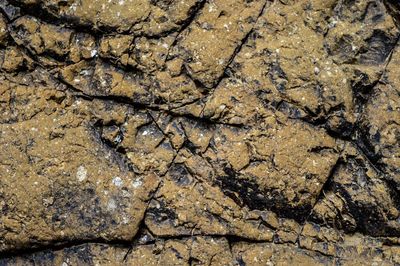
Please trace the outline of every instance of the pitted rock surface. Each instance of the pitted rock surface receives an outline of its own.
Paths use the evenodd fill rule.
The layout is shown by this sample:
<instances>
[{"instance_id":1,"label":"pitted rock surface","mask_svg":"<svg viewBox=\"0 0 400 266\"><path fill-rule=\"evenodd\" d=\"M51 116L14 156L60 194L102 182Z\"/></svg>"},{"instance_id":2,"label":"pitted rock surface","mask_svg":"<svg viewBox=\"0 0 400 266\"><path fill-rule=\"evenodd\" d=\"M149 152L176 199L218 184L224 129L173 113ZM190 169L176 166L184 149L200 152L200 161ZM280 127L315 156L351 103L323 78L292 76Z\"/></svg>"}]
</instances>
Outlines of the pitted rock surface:
<instances>
[{"instance_id":1,"label":"pitted rock surface","mask_svg":"<svg viewBox=\"0 0 400 266\"><path fill-rule=\"evenodd\" d=\"M102 0L2 0L0 7L0 265L376 265L398 265L400 259L400 5L392 0Z\"/></svg>"}]
</instances>

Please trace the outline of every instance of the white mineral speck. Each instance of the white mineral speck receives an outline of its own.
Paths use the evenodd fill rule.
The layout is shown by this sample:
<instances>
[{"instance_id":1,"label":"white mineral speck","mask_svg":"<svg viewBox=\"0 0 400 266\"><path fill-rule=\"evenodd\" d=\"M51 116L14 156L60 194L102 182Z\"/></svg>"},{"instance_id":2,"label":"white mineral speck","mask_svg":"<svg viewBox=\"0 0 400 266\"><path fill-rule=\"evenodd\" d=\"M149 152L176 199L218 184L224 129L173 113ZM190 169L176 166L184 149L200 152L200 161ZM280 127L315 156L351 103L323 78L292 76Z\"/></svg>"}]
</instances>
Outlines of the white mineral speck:
<instances>
[{"instance_id":1,"label":"white mineral speck","mask_svg":"<svg viewBox=\"0 0 400 266\"><path fill-rule=\"evenodd\" d=\"M211 4L209 7L209 10L207 11L212 12L214 11L214 8Z\"/></svg>"},{"instance_id":2,"label":"white mineral speck","mask_svg":"<svg viewBox=\"0 0 400 266\"><path fill-rule=\"evenodd\" d=\"M129 222L129 218L125 216L123 216L122 219L122 223L124 224L128 224Z\"/></svg>"},{"instance_id":3,"label":"white mineral speck","mask_svg":"<svg viewBox=\"0 0 400 266\"><path fill-rule=\"evenodd\" d=\"M90 74L89 70L82 70L80 73L80 75L82 75L86 76L90 75Z\"/></svg>"},{"instance_id":4,"label":"white mineral speck","mask_svg":"<svg viewBox=\"0 0 400 266\"><path fill-rule=\"evenodd\" d=\"M114 142L119 144L122 140L122 138L119 134L114 140Z\"/></svg>"},{"instance_id":5,"label":"white mineral speck","mask_svg":"<svg viewBox=\"0 0 400 266\"><path fill-rule=\"evenodd\" d=\"M109 211L115 210L117 207L116 203L114 199L110 199L108 203L107 208Z\"/></svg>"},{"instance_id":6,"label":"white mineral speck","mask_svg":"<svg viewBox=\"0 0 400 266\"><path fill-rule=\"evenodd\" d=\"M87 171L83 166L79 166L77 170L76 176L78 180L79 181L81 182L85 180L87 176Z\"/></svg>"},{"instance_id":7,"label":"white mineral speck","mask_svg":"<svg viewBox=\"0 0 400 266\"><path fill-rule=\"evenodd\" d=\"M75 3L73 3L70 7L69 9L75 12L77 8L77 4Z\"/></svg>"},{"instance_id":8,"label":"white mineral speck","mask_svg":"<svg viewBox=\"0 0 400 266\"><path fill-rule=\"evenodd\" d=\"M142 181L139 179L138 179L136 180L132 183L132 185L135 189L136 188L140 187L142 185Z\"/></svg>"},{"instance_id":9,"label":"white mineral speck","mask_svg":"<svg viewBox=\"0 0 400 266\"><path fill-rule=\"evenodd\" d=\"M113 178L112 182L114 185L119 187L123 185L123 180L119 177L117 176Z\"/></svg>"}]
</instances>

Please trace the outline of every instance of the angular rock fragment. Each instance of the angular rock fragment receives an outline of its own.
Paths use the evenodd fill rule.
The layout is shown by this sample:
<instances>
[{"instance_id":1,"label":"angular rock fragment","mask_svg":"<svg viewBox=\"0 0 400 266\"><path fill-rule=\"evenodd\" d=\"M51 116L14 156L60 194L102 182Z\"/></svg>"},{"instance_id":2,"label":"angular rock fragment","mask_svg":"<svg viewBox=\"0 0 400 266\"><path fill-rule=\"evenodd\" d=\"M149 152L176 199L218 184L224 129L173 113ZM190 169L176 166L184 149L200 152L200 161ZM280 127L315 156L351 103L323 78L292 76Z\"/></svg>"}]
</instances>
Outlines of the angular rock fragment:
<instances>
[{"instance_id":1,"label":"angular rock fragment","mask_svg":"<svg viewBox=\"0 0 400 266\"><path fill-rule=\"evenodd\" d=\"M322 131L312 129L305 124L288 122L284 127L273 125L278 122L271 119L273 123L264 125L266 127L255 128L244 134L235 130L221 128L214 140L216 153L211 150L206 154L212 165L218 165L216 181L225 192L238 194L238 200L253 209L266 209L273 210L284 216L297 219L309 211L315 202L329 176L338 156L335 150L335 141ZM242 154L239 158L234 154Z\"/></svg>"},{"instance_id":2,"label":"angular rock fragment","mask_svg":"<svg viewBox=\"0 0 400 266\"><path fill-rule=\"evenodd\" d=\"M39 55L45 53L50 54L56 57L64 57L69 51L69 46L73 31L49 24L42 23L33 17L25 16L14 21L12 31L12 36L17 44L25 46L33 53Z\"/></svg>"},{"instance_id":3,"label":"angular rock fragment","mask_svg":"<svg viewBox=\"0 0 400 266\"><path fill-rule=\"evenodd\" d=\"M8 35L8 31L7 27L6 18L2 15L0 15L0 44L4 44L6 39Z\"/></svg>"},{"instance_id":4,"label":"angular rock fragment","mask_svg":"<svg viewBox=\"0 0 400 266\"><path fill-rule=\"evenodd\" d=\"M322 256L314 252L310 252L304 251L294 246L287 245L277 246L270 244L252 244L244 242L239 242L233 246L233 253L236 263L240 265L269 265L267 264L276 265L284 264L303 265L329 265L335 262L330 258Z\"/></svg>"},{"instance_id":5,"label":"angular rock fragment","mask_svg":"<svg viewBox=\"0 0 400 266\"><path fill-rule=\"evenodd\" d=\"M145 222L150 231L157 236L177 236L200 235L237 235L245 238L271 241L273 238L273 231L267 223L263 221L260 215L255 213L251 214L246 210L241 210L237 204L223 194L219 189L206 184L199 183L188 176L184 177L173 177L187 180L166 180L150 203Z\"/></svg>"},{"instance_id":6,"label":"angular rock fragment","mask_svg":"<svg viewBox=\"0 0 400 266\"><path fill-rule=\"evenodd\" d=\"M0 181L0 201L2 213L0 220L1 252L22 248L56 244L65 242L102 239L107 240L130 240L135 236L147 206L147 202L160 181L156 175L149 173L141 176L132 174L119 156L102 144L91 128L90 122L84 116L89 106L79 101L73 102L71 97L65 91L53 89L56 85L48 79L49 85L36 84L32 81L27 80L27 84L5 83L1 87L19 101L13 101L9 112L14 119L0 125L2 151L0 155L2 177Z\"/></svg>"},{"instance_id":7,"label":"angular rock fragment","mask_svg":"<svg viewBox=\"0 0 400 266\"><path fill-rule=\"evenodd\" d=\"M400 90L399 70L398 66L400 62L400 55L399 48L396 47L382 79L382 84L377 85L372 91L368 101L365 106L363 115L361 119L361 123L359 135L360 143L364 151L369 157L386 176L390 181L397 191L399 191L400 177L400 123L400 98L399 94Z\"/></svg>"},{"instance_id":8,"label":"angular rock fragment","mask_svg":"<svg viewBox=\"0 0 400 266\"><path fill-rule=\"evenodd\" d=\"M324 195L321 199L315 206L311 215L313 220L350 232L358 231L370 236L398 236L400 227L399 218L399 199L396 186L384 175L366 158L350 145L346 160L338 163L333 172L332 177L327 186Z\"/></svg>"},{"instance_id":9,"label":"angular rock fragment","mask_svg":"<svg viewBox=\"0 0 400 266\"><path fill-rule=\"evenodd\" d=\"M176 49L177 56L183 59L186 69L191 77L200 82L207 87L211 87L217 83L234 56L252 29L258 17L262 12L266 2L257 0L255 1L219 1L217 0L206 3L200 14L178 38ZM225 39L225 43L220 41Z\"/></svg>"},{"instance_id":10,"label":"angular rock fragment","mask_svg":"<svg viewBox=\"0 0 400 266\"><path fill-rule=\"evenodd\" d=\"M70 247L55 251L47 250L14 258L0 259L1 265L82 265L183 265L190 265L194 263L197 265L233 265L232 257L227 240L223 238L197 237L193 237L180 240L170 240L164 241L160 240L153 243L142 245L136 245L131 248L123 246L115 246L104 244L86 244Z\"/></svg>"},{"instance_id":11,"label":"angular rock fragment","mask_svg":"<svg viewBox=\"0 0 400 266\"><path fill-rule=\"evenodd\" d=\"M179 30L195 13L203 2L199 0L169 1L160 1L142 0L138 1L126 0L97 0L94 2L90 0L76 1L52 0L48 1L36 0L14 0L17 4L22 5L26 8L38 8L43 10L51 16L69 23L76 27L91 27L98 30L115 31L119 33L126 32L141 33L152 36L164 34L174 30Z\"/></svg>"},{"instance_id":12,"label":"angular rock fragment","mask_svg":"<svg viewBox=\"0 0 400 266\"><path fill-rule=\"evenodd\" d=\"M142 104L148 104L152 103L152 93L148 87L150 82L144 80L140 74L132 73L127 73L106 63L99 60L89 62L87 61L80 61L79 63L68 66L63 69L60 74L62 80L89 96L106 96L123 97Z\"/></svg>"}]
</instances>

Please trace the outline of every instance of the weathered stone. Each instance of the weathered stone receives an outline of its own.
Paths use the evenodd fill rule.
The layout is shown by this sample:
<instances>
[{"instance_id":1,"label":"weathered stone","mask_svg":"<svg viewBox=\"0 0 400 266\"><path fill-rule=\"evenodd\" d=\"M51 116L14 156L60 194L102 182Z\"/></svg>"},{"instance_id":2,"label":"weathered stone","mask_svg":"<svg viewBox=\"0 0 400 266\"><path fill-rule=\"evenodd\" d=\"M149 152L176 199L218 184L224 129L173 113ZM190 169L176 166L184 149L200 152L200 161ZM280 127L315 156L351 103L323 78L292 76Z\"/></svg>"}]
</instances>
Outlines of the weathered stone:
<instances>
[{"instance_id":1,"label":"weathered stone","mask_svg":"<svg viewBox=\"0 0 400 266\"><path fill-rule=\"evenodd\" d=\"M400 5L393 0L275 0L227 0L95 0L2 0L0 4L0 202L0 265L262 265L289 264L358 265L362 264L399 265L400 225L399 169L400 59Z\"/></svg>"}]
</instances>

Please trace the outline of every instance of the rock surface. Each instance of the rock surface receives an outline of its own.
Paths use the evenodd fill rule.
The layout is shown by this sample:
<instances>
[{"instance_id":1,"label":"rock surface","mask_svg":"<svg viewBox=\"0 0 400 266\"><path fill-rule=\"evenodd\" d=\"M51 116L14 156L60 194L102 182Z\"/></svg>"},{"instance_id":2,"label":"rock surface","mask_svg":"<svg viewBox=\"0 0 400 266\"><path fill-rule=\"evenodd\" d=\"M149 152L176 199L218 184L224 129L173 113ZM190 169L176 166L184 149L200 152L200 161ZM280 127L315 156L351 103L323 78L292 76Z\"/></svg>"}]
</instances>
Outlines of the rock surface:
<instances>
[{"instance_id":1,"label":"rock surface","mask_svg":"<svg viewBox=\"0 0 400 266\"><path fill-rule=\"evenodd\" d=\"M400 4L390 0L207 0L94 0L2 0L0 7L0 265L359 265L400 265Z\"/></svg>"}]
</instances>

